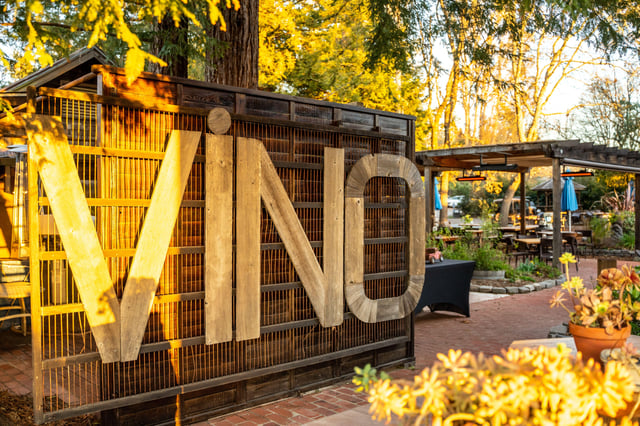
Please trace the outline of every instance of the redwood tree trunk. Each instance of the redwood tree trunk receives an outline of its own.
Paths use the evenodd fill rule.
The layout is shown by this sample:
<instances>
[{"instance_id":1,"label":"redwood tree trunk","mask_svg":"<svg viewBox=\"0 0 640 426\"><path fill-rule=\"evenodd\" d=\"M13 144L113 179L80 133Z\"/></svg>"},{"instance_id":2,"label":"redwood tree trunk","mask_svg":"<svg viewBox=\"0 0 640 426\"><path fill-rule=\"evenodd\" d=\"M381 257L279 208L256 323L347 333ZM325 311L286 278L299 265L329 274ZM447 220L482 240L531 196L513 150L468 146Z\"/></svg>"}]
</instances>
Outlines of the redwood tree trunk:
<instances>
[{"instance_id":1,"label":"redwood tree trunk","mask_svg":"<svg viewBox=\"0 0 640 426\"><path fill-rule=\"evenodd\" d=\"M258 22L259 0L242 0L240 9L236 11L232 9L221 7L227 27L225 31L221 31L219 25L207 29L208 37L212 39L206 53L205 79L209 82L247 88L258 88L258 53L259 43Z\"/></svg>"},{"instance_id":2,"label":"redwood tree trunk","mask_svg":"<svg viewBox=\"0 0 640 426\"><path fill-rule=\"evenodd\" d=\"M185 18L181 20L179 27L176 27L173 20L170 16L165 16L161 22L155 24L153 38L151 44L151 53L168 63L166 67L162 67L154 63L150 65L149 71L160 74L178 77L188 78L188 22Z\"/></svg>"}]
</instances>

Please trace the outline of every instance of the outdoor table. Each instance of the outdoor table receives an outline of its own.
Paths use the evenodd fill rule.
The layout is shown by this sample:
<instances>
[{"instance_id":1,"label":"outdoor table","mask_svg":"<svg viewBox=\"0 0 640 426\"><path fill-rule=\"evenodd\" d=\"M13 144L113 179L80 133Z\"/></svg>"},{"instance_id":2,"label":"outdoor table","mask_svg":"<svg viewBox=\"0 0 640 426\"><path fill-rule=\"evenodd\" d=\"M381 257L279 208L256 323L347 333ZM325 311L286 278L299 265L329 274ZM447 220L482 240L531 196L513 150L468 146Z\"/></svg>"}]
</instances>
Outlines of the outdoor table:
<instances>
[{"instance_id":1,"label":"outdoor table","mask_svg":"<svg viewBox=\"0 0 640 426\"><path fill-rule=\"evenodd\" d=\"M521 228L522 227L518 226L510 225L511 226L506 226L498 228L503 232L520 232ZM535 225L525 225L525 230L532 230L537 228L537 226Z\"/></svg>"},{"instance_id":2,"label":"outdoor table","mask_svg":"<svg viewBox=\"0 0 640 426\"><path fill-rule=\"evenodd\" d=\"M450 236L438 236L434 239L442 244L446 244L449 245L454 243L461 238L460 236L452 235Z\"/></svg>"},{"instance_id":3,"label":"outdoor table","mask_svg":"<svg viewBox=\"0 0 640 426\"><path fill-rule=\"evenodd\" d=\"M528 245L539 245L541 241L541 238L535 237L524 237L520 238L513 239L517 242L522 243Z\"/></svg>"},{"instance_id":4,"label":"outdoor table","mask_svg":"<svg viewBox=\"0 0 640 426\"><path fill-rule=\"evenodd\" d=\"M427 263L425 267L425 276L423 289L415 311L416 314L421 312L424 307L428 306L431 311L444 310L459 313L468 317L470 316L469 303L469 294L471 277L475 266L475 261L466 261L446 259L442 262L431 264Z\"/></svg>"}]
</instances>

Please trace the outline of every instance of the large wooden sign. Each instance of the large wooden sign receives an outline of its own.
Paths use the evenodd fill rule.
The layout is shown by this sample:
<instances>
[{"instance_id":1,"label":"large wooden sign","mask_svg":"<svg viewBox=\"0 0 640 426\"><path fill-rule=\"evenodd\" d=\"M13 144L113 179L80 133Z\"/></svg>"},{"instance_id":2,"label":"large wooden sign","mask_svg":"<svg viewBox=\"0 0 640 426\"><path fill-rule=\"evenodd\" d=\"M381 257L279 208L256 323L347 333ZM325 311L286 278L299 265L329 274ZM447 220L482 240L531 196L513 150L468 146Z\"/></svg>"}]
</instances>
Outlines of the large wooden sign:
<instances>
[{"instance_id":1,"label":"large wooden sign","mask_svg":"<svg viewBox=\"0 0 640 426\"><path fill-rule=\"evenodd\" d=\"M207 134L206 139L205 334L208 345L234 339L232 295L233 284L232 253L233 194L236 198L235 340L254 339L260 337L260 219L261 201L271 217L322 326L331 327L342 323L345 297L350 310L363 322L376 322L402 318L412 313L420 296L424 275L424 192L417 168L404 157L380 154L365 156L354 165L344 185L344 150L326 147L324 156L323 265L319 264L268 153L259 140ZM82 302L103 362L131 361L137 358L187 180L201 136L200 132L172 130L131 264L122 300L118 302L61 120L48 116L35 115L27 118L30 154L36 161ZM363 288L364 204L363 192L367 181L376 176L398 177L405 180L409 189L409 283L403 296L376 300L367 297ZM233 160L234 144L236 153L235 176Z\"/></svg>"}]
</instances>

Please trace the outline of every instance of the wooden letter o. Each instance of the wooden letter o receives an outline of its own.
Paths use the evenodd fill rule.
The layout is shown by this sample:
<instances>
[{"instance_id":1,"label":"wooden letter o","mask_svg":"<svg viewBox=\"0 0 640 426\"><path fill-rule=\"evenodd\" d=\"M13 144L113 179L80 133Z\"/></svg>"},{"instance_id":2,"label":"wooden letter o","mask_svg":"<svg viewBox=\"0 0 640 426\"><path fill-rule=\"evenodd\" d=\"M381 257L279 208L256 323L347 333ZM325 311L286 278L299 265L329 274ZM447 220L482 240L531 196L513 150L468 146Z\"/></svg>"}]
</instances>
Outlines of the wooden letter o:
<instances>
[{"instance_id":1,"label":"wooden letter o","mask_svg":"<svg viewBox=\"0 0 640 426\"><path fill-rule=\"evenodd\" d=\"M424 281L425 266L424 261L425 231L425 199L423 183L419 172L414 164L405 157L386 154L376 154L363 157L354 165L347 178L345 192L345 295L350 311L363 322L371 323L404 318L414 310L420 297ZM409 258L408 262L409 280L407 289L401 296L374 300L367 297L364 290L364 191L367 180L376 177L399 177L406 181L410 192L409 207Z\"/></svg>"}]
</instances>

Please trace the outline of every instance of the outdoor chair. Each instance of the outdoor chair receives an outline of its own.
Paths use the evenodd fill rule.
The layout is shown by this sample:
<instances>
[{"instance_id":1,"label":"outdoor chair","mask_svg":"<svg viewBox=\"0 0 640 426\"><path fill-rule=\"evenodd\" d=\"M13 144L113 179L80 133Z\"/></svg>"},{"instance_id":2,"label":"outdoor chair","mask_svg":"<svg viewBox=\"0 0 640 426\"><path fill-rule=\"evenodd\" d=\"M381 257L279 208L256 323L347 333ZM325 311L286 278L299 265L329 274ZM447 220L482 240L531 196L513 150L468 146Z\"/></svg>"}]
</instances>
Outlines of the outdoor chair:
<instances>
[{"instance_id":1,"label":"outdoor chair","mask_svg":"<svg viewBox=\"0 0 640 426\"><path fill-rule=\"evenodd\" d=\"M516 265L519 258L521 258L523 262L530 256L530 252L526 250L522 250L519 246L517 248L513 235L504 235L501 241L505 242L507 259L509 260L514 259Z\"/></svg>"},{"instance_id":2,"label":"outdoor chair","mask_svg":"<svg viewBox=\"0 0 640 426\"><path fill-rule=\"evenodd\" d=\"M592 237L592 230L584 230L580 231L581 236L579 235L577 240L578 252L584 254L582 255L587 255L587 250L590 250L591 255L594 255L594 247Z\"/></svg>"},{"instance_id":3,"label":"outdoor chair","mask_svg":"<svg viewBox=\"0 0 640 426\"><path fill-rule=\"evenodd\" d=\"M10 320L21 318L21 330L23 335L27 336L27 319L30 315L29 310L26 305L25 301L30 295L31 288L28 282L10 282L8 283L0 282L0 298L11 300L18 303L17 305L13 303L7 306L0 306L0 311L4 311L8 312L4 316L0 316L0 323ZM18 313L9 313L9 311L18 311Z\"/></svg>"},{"instance_id":4,"label":"outdoor chair","mask_svg":"<svg viewBox=\"0 0 640 426\"><path fill-rule=\"evenodd\" d=\"M553 239L551 238L544 237L540 239L538 258L542 261L544 261L547 263L551 263L553 259Z\"/></svg>"},{"instance_id":5,"label":"outdoor chair","mask_svg":"<svg viewBox=\"0 0 640 426\"><path fill-rule=\"evenodd\" d=\"M579 256L578 251L578 237L577 233L562 233L562 237L564 241L563 246L563 250L569 252L575 256L576 260L575 267L576 265L576 271L578 271Z\"/></svg>"}]
</instances>

